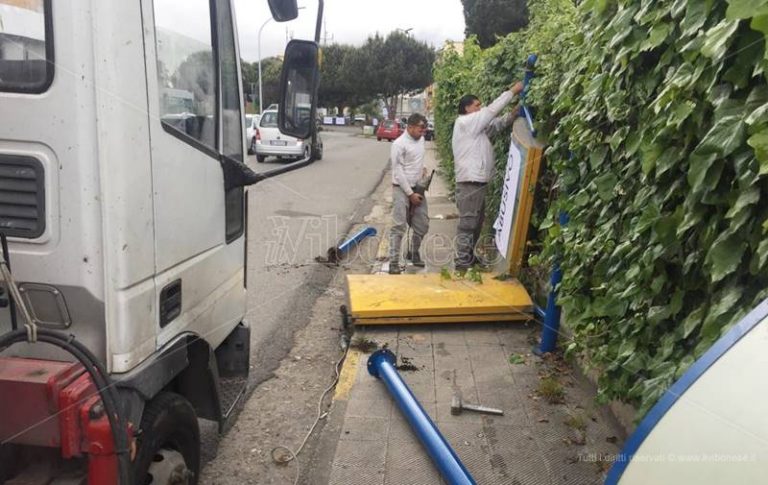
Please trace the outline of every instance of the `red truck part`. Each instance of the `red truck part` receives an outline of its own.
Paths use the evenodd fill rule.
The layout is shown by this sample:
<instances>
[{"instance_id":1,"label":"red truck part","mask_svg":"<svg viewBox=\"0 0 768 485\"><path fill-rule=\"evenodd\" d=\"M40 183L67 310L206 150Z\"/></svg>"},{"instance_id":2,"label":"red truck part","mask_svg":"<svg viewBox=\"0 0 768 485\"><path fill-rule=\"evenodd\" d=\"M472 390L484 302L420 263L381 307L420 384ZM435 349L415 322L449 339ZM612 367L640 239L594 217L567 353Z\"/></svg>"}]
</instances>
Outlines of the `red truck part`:
<instances>
[{"instance_id":1,"label":"red truck part","mask_svg":"<svg viewBox=\"0 0 768 485\"><path fill-rule=\"evenodd\" d=\"M0 396L5 396L0 401L0 442L16 444L59 448L63 459L88 456L88 485L105 485L118 484L118 462L111 428L99 395L93 381L80 364L47 360L8 357L0 359Z\"/></svg>"}]
</instances>

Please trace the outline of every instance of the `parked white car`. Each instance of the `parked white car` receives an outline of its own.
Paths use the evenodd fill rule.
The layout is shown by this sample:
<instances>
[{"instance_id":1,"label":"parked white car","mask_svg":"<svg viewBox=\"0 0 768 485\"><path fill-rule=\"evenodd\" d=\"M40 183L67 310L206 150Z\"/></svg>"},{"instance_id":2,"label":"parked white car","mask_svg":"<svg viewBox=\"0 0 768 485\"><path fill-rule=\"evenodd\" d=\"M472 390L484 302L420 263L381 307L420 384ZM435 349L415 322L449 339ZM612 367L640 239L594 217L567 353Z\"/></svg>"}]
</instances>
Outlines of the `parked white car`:
<instances>
[{"instance_id":1,"label":"parked white car","mask_svg":"<svg viewBox=\"0 0 768 485\"><path fill-rule=\"evenodd\" d=\"M318 134L317 144L313 149L311 137L303 140L283 134L279 131L277 118L278 114L276 110L265 110L262 115L254 134L252 146L258 162L264 162L267 156L275 156L281 158L303 159L312 157L316 160L321 160L323 155L323 143Z\"/></svg>"},{"instance_id":2,"label":"parked white car","mask_svg":"<svg viewBox=\"0 0 768 485\"><path fill-rule=\"evenodd\" d=\"M255 135L257 130L261 115L257 114L249 114L245 116L246 136L247 143L248 149L248 154L253 154L255 150L255 145L256 139Z\"/></svg>"}]
</instances>

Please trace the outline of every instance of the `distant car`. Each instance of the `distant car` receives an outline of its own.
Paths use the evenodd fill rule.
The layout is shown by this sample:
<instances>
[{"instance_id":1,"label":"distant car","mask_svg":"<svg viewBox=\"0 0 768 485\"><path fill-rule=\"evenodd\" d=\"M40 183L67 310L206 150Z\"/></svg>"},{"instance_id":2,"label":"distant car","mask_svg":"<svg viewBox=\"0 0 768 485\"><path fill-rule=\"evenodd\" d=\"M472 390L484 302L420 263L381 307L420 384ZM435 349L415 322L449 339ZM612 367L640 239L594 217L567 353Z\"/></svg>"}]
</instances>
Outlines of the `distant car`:
<instances>
[{"instance_id":1,"label":"distant car","mask_svg":"<svg viewBox=\"0 0 768 485\"><path fill-rule=\"evenodd\" d=\"M404 130L397 121L389 120L385 120L379 124L376 134L377 140L380 141L383 139L390 141L398 138L402 134Z\"/></svg>"},{"instance_id":2,"label":"distant car","mask_svg":"<svg viewBox=\"0 0 768 485\"><path fill-rule=\"evenodd\" d=\"M432 122L428 122L427 125L426 132L425 130L424 137L425 141L429 141L434 140L435 136L434 128L434 124Z\"/></svg>"},{"instance_id":3,"label":"distant car","mask_svg":"<svg viewBox=\"0 0 768 485\"><path fill-rule=\"evenodd\" d=\"M318 134L316 147L312 147L312 139L308 138L303 140L283 134L278 130L278 112L274 110L266 110L262 115L254 136L254 150L258 162L264 162L267 156L275 156L281 158L303 159L312 157L316 160L321 160L323 156L323 143Z\"/></svg>"},{"instance_id":4,"label":"distant car","mask_svg":"<svg viewBox=\"0 0 768 485\"><path fill-rule=\"evenodd\" d=\"M256 137L255 136L261 116L258 114L250 114L245 117L246 134L246 138L248 147L248 154L253 154L255 150Z\"/></svg>"}]
</instances>

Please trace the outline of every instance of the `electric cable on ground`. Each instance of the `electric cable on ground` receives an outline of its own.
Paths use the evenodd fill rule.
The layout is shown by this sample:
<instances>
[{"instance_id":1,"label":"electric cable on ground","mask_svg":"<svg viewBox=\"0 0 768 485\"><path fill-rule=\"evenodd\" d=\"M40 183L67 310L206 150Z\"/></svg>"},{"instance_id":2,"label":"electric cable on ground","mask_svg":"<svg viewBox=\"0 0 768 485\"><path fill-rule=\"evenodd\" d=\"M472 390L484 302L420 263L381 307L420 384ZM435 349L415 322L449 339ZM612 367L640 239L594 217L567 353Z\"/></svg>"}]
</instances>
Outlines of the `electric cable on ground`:
<instances>
[{"instance_id":1,"label":"electric cable on ground","mask_svg":"<svg viewBox=\"0 0 768 485\"><path fill-rule=\"evenodd\" d=\"M319 399L317 410L317 415L312 425L298 448L295 452L286 446L279 445L271 450L271 455L274 462L280 464L286 464L292 461L296 461L296 475L294 485L299 483L301 472L301 468L298 460L298 456L301 452L321 419L323 419L328 415L322 411L323 402L326 396L337 384L340 378L340 367L346 358L349 350L349 346L347 346L343 354L334 367L335 375L333 382L324 390ZM285 458L277 455L276 453L283 450L289 453L289 457Z\"/></svg>"}]
</instances>

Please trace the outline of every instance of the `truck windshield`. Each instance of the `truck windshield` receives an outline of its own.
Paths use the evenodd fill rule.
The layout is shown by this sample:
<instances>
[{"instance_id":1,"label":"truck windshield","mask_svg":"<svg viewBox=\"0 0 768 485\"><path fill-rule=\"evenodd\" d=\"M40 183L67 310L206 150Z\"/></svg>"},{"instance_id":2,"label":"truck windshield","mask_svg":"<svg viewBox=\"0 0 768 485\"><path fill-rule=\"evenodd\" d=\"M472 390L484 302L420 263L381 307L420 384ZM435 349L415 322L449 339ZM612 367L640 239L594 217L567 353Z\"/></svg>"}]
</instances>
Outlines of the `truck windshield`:
<instances>
[{"instance_id":1,"label":"truck windshield","mask_svg":"<svg viewBox=\"0 0 768 485\"><path fill-rule=\"evenodd\" d=\"M50 0L0 0L0 91L39 93L45 91L50 84L53 74L51 30L50 25Z\"/></svg>"}]
</instances>

